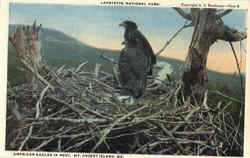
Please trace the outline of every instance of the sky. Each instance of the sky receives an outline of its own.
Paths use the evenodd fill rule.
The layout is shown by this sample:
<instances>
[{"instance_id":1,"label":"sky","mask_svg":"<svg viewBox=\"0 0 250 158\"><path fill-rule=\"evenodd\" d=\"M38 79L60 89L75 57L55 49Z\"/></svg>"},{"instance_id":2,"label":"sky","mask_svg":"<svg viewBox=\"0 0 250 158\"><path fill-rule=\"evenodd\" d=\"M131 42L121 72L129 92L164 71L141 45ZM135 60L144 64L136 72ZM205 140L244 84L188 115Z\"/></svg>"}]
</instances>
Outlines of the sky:
<instances>
[{"instance_id":1,"label":"sky","mask_svg":"<svg viewBox=\"0 0 250 158\"><path fill-rule=\"evenodd\" d=\"M172 8L151 8L123 7L91 6L44 4L28 4L10 3L9 24L32 24L35 19L42 24L44 28L50 28L61 31L89 45L100 48L121 50L123 46L122 45L124 29L118 26L123 20L132 20L136 22L140 31L144 34L149 41L155 53L158 52L174 33L187 22ZM232 73L236 71L236 66L233 57L232 51L229 44L223 41L219 41L210 48L208 60L208 68L221 72ZM164 56L184 60L187 54L188 48L192 34L193 28L187 28L181 32L177 38L172 42L162 54ZM244 31L246 28L246 10L236 10L222 18L226 24L240 31ZM245 56L243 49L240 49L240 41L234 44L239 57L241 56L244 62ZM244 40L241 44L245 49L246 46ZM189 8L184 10L188 12ZM241 66L245 67L245 63Z\"/></svg>"}]
</instances>

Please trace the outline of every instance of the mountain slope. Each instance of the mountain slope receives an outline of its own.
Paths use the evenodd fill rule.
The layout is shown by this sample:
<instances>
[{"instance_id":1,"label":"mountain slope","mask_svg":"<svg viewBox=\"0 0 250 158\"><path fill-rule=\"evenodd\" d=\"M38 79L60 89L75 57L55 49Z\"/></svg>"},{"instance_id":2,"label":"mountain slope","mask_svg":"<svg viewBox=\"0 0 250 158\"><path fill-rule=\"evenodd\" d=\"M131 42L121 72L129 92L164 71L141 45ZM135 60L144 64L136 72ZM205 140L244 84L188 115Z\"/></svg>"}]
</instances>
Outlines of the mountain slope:
<instances>
[{"instance_id":1,"label":"mountain slope","mask_svg":"<svg viewBox=\"0 0 250 158\"><path fill-rule=\"evenodd\" d=\"M68 66L78 65L79 64L86 61L90 61L93 63L100 62L98 57L101 53L105 53L107 54L111 52L117 59L119 55L119 54L114 51L98 49L87 45L61 32L54 30L45 28L41 28L41 37L42 47L41 52L42 54L49 64L56 66L66 64L68 63ZM13 34L14 31L17 26L18 25L9 25L9 35ZM10 43L9 46L9 52L14 52L14 50ZM89 65L88 69L89 68L93 68L93 65Z\"/></svg>"}]
</instances>

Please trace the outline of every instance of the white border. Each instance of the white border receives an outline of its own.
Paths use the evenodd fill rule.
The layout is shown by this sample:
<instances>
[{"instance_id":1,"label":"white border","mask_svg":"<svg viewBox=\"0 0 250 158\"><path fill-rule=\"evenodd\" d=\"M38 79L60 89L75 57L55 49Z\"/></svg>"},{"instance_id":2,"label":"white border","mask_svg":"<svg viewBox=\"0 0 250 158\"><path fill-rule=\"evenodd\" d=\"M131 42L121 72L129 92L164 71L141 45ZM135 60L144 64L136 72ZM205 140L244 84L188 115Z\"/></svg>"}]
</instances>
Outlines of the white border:
<instances>
[{"instance_id":1,"label":"white border","mask_svg":"<svg viewBox=\"0 0 250 158\"><path fill-rule=\"evenodd\" d=\"M75 0L9 0L9 2L19 3L17 2L26 3L37 3L56 4L61 4L80 5L100 5L100 2L102 1L121 2L142 2L146 3L149 2L153 2L160 3L160 6L156 6L159 7L179 7L184 8L189 6L183 6L182 3L189 4L193 4L202 5L199 7L203 8L204 6L204 4L206 4L205 8L209 7L208 6L208 4L219 5L225 4L223 5L225 5L224 9L232 9L229 5L235 5L240 4L240 8L234 8L237 9L247 9L249 4L248 0L78 0L79 1Z\"/></svg>"},{"instance_id":2,"label":"white border","mask_svg":"<svg viewBox=\"0 0 250 158\"><path fill-rule=\"evenodd\" d=\"M244 137L244 153L245 157L250 157L250 132L249 134L250 118L249 114L250 106L249 108L250 104L250 61L249 63L250 56L249 52L250 48L250 41L249 36L250 38L250 33L249 28L250 24L249 19L250 21L250 14L249 10L250 6L250 2L248 5L248 11L246 23L247 29L247 52L248 52L246 60L246 79L245 102L245 120Z\"/></svg>"},{"instance_id":3,"label":"white border","mask_svg":"<svg viewBox=\"0 0 250 158\"><path fill-rule=\"evenodd\" d=\"M18 157L18 156L13 156L14 151L4 151L5 145L5 126L6 117L5 119L6 111L6 99L7 93L6 95L7 69L7 59L8 37L8 0L0 0L0 33L1 37L0 42L0 91L1 89L0 96L1 105L0 116L0 158L7 158ZM203 4L215 4L217 5L226 4L223 9L228 9L227 4L237 5L239 3L240 7L236 9L248 9L249 12L249 6L250 2L247 0L186 0L154 0L156 1L148 0L9 0L9 2L22 3L35 3L58 4L83 5L100 5L100 1L114 1L118 2L122 1L145 2L156 2L160 3L160 7L180 7L182 8L186 7L182 5L182 3L191 4L201 4L203 8ZM244 157L250 157L250 135L248 130L250 123L250 117L248 117L250 109L250 85L249 80L247 80L246 85L246 89L245 120L245 124L244 153ZM195 156L173 156L151 155L134 155L136 154L131 155L125 154L124 157L128 157L132 158L139 157L143 158L164 157L182 157L189 158ZM249 79L250 79L250 65L248 62L246 65L246 79ZM248 37L247 40L247 50L249 53L249 46L250 42L249 39L250 35L248 30L247 32ZM249 22L250 16L248 11L247 20L247 28L249 28ZM28 153L44 154L49 153L47 152L30 152ZM250 61L250 55L248 52L246 61ZM198 156L201 157L215 157L213 156ZM65 153L70 154L72 158L74 153ZM36 157L47 157L45 156L33 156ZM101 154L103 157L105 154ZM32 157L31 155L26 157ZM99 154L94 154L97 155L101 156ZM114 155L112 154L107 154L108 155ZM26 156L19 156L22 157Z\"/></svg>"},{"instance_id":4,"label":"white border","mask_svg":"<svg viewBox=\"0 0 250 158\"><path fill-rule=\"evenodd\" d=\"M6 117L5 119L6 113L6 101L7 97L6 93L7 89L6 85L7 81L7 57L8 39L8 1L2 0L0 0L1 1L0 5L0 20L1 18L0 25L0 70L0 91L1 89L0 96L0 108L1 106L0 115L0 137L1 135L0 142L0 157L1 157L4 150L5 142L5 135Z\"/></svg>"}]
</instances>

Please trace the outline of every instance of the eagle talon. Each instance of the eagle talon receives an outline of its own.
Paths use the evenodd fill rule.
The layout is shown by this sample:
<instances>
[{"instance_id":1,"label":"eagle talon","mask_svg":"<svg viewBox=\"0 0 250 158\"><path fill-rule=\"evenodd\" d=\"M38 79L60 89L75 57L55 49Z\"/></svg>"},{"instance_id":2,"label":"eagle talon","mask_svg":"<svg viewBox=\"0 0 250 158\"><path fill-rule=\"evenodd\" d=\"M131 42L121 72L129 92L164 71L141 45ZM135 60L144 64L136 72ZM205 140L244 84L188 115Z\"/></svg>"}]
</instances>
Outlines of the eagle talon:
<instances>
[{"instance_id":1,"label":"eagle talon","mask_svg":"<svg viewBox=\"0 0 250 158\"><path fill-rule=\"evenodd\" d=\"M121 103L125 103L126 104L131 105L135 103L135 99L131 96L118 96L117 98Z\"/></svg>"}]
</instances>

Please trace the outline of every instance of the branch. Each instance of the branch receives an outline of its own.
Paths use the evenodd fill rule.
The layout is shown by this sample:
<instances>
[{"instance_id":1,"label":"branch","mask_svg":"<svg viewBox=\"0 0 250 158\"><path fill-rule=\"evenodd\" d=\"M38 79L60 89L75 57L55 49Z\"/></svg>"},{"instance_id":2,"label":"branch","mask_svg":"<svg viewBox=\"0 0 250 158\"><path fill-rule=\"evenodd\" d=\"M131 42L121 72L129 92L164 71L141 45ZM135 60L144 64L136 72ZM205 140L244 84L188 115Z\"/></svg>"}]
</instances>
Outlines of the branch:
<instances>
[{"instance_id":1,"label":"branch","mask_svg":"<svg viewBox=\"0 0 250 158\"><path fill-rule=\"evenodd\" d=\"M30 150L31 151L36 151L40 149L48 144L56 138L53 137L48 140L43 141L40 145Z\"/></svg>"},{"instance_id":2,"label":"branch","mask_svg":"<svg viewBox=\"0 0 250 158\"><path fill-rule=\"evenodd\" d=\"M179 150L182 154L186 154L185 149L183 147L177 140L174 136L172 132L168 130L166 130L168 129L163 126L165 125L163 125L158 122L152 122L152 123L161 129L162 129L163 132L169 137L173 140Z\"/></svg>"},{"instance_id":3,"label":"branch","mask_svg":"<svg viewBox=\"0 0 250 158\"><path fill-rule=\"evenodd\" d=\"M243 40L247 38L247 33L245 32L240 32L225 25L218 24L218 26L217 24L214 30L216 32L214 32L217 36L218 39L230 42L234 42Z\"/></svg>"},{"instance_id":4,"label":"branch","mask_svg":"<svg viewBox=\"0 0 250 158\"><path fill-rule=\"evenodd\" d=\"M229 42L230 45L232 49L234 57L235 57L236 65L237 63L237 68L239 73L240 79L241 84L242 96L244 96L243 80L243 79L240 68L236 53L234 48L231 42Z\"/></svg>"},{"instance_id":5,"label":"branch","mask_svg":"<svg viewBox=\"0 0 250 158\"><path fill-rule=\"evenodd\" d=\"M28 70L32 73L43 83L48 86L53 90L54 90L54 86L53 86L45 79L31 67L24 59L21 59L21 62L26 66Z\"/></svg>"},{"instance_id":6,"label":"branch","mask_svg":"<svg viewBox=\"0 0 250 158\"><path fill-rule=\"evenodd\" d=\"M192 20L191 14L188 14L184 12L181 8L172 8L175 9L179 14L180 15L185 19L188 20Z\"/></svg>"},{"instance_id":7,"label":"branch","mask_svg":"<svg viewBox=\"0 0 250 158\"><path fill-rule=\"evenodd\" d=\"M204 98L202 106L203 108L208 109L207 101L208 95L208 90L206 90L204 96Z\"/></svg>"},{"instance_id":8,"label":"branch","mask_svg":"<svg viewBox=\"0 0 250 158\"><path fill-rule=\"evenodd\" d=\"M109 120L113 120L113 118L106 116L105 116L100 113L96 111L92 110L86 106L81 103L76 103L76 106L78 104L86 110L92 114L93 114L99 117Z\"/></svg>"},{"instance_id":9,"label":"branch","mask_svg":"<svg viewBox=\"0 0 250 158\"><path fill-rule=\"evenodd\" d=\"M107 61L112 63L113 64L118 64L117 60L116 62L115 59L105 56L103 52L100 56L100 58L101 58Z\"/></svg>"},{"instance_id":10,"label":"branch","mask_svg":"<svg viewBox=\"0 0 250 158\"><path fill-rule=\"evenodd\" d=\"M81 68L87 64L88 64L88 61L87 61L85 62L84 62L78 66L74 72L77 73Z\"/></svg>"},{"instance_id":11,"label":"branch","mask_svg":"<svg viewBox=\"0 0 250 158\"><path fill-rule=\"evenodd\" d=\"M216 15L217 20L218 19L232 12L232 9L227 9L229 10L225 10L225 11L221 13Z\"/></svg>"},{"instance_id":12,"label":"branch","mask_svg":"<svg viewBox=\"0 0 250 158\"><path fill-rule=\"evenodd\" d=\"M185 24L171 37L165 44L162 49L159 50L156 54L156 56L159 56L166 48L177 35L184 29L188 27L189 27L193 26L192 22L191 24Z\"/></svg>"},{"instance_id":13,"label":"branch","mask_svg":"<svg viewBox=\"0 0 250 158\"><path fill-rule=\"evenodd\" d=\"M94 69L95 78L98 79L101 66L101 64L97 63L96 62L95 71Z\"/></svg>"},{"instance_id":14,"label":"branch","mask_svg":"<svg viewBox=\"0 0 250 158\"><path fill-rule=\"evenodd\" d=\"M47 85L47 87L41 92L40 97L36 105L36 114L35 118L39 118L40 114L40 105L42 102L44 96L49 87L49 85Z\"/></svg>"},{"instance_id":15,"label":"branch","mask_svg":"<svg viewBox=\"0 0 250 158\"><path fill-rule=\"evenodd\" d=\"M195 108L187 114L185 118L184 119L186 123L192 115L193 117L193 114L199 110L200 110L200 107L196 107L198 108ZM172 132L173 134L176 130L177 132L177 128L178 130L181 126L181 124L180 124L176 126L172 129L171 133Z\"/></svg>"},{"instance_id":16,"label":"branch","mask_svg":"<svg viewBox=\"0 0 250 158\"><path fill-rule=\"evenodd\" d=\"M22 142L19 148L18 149L20 152L22 150L24 146L31 136L33 131L33 126L34 125L30 126L29 131L26 137L25 138Z\"/></svg>"},{"instance_id":17,"label":"branch","mask_svg":"<svg viewBox=\"0 0 250 158\"><path fill-rule=\"evenodd\" d=\"M54 96L53 95L47 96L45 97L51 100L55 101L60 104L65 105L73 111L76 112L79 117L83 119L84 117L82 115L82 111L73 105L70 104L65 102L65 101L58 99Z\"/></svg>"},{"instance_id":18,"label":"branch","mask_svg":"<svg viewBox=\"0 0 250 158\"><path fill-rule=\"evenodd\" d=\"M217 90L210 90L210 92L217 94L226 98L235 102L242 104L245 104L243 103L245 102L240 100L226 95Z\"/></svg>"},{"instance_id":19,"label":"branch","mask_svg":"<svg viewBox=\"0 0 250 158\"><path fill-rule=\"evenodd\" d=\"M105 119L93 119L95 118L91 119L84 118L82 119L74 119L62 117L56 117L52 118L46 117L42 117L38 118L26 118L26 120L37 121L60 121L64 122L77 123L81 124L86 123L90 123L88 124L95 123L104 123L108 121Z\"/></svg>"}]
</instances>

